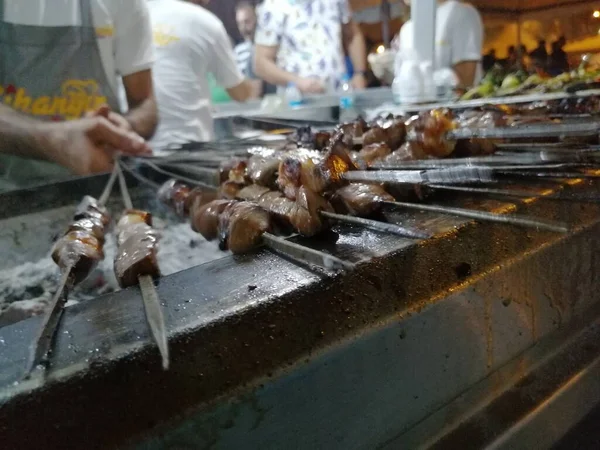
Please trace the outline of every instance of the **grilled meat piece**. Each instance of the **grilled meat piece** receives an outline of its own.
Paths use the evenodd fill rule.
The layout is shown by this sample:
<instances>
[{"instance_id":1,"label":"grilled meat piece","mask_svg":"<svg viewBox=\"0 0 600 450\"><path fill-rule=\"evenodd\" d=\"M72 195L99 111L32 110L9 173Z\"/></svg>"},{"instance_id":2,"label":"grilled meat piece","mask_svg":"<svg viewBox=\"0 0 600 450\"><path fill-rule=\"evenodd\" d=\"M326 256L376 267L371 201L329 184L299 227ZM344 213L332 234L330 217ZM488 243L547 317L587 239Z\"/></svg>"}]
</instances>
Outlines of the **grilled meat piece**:
<instances>
[{"instance_id":1,"label":"grilled meat piece","mask_svg":"<svg viewBox=\"0 0 600 450\"><path fill-rule=\"evenodd\" d=\"M368 146L374 144L387 143L388 136L385 130L380 127L376 126L367 131L363 136L363 143L362 141L363 146Z\"/></svg>"},{"instance_id":2,"label":"grilled meat piece","mask_svg":"<svg viewBox=\"0 0 600 450\"><path fill-rule=\"evenodd\" d=\"M120 286L124 288L138 284L138 277L148 275L154 277L160 276L160 272L157 259L157 246L159 239L159 233L151 227L152 217L150 213L140 210L126 210L116 226L116 231L118 247L114 263L115 274Z\"/></svg>"},{"instance_id":3,"label":"grilled meat piece","mask_svg":"<svg viewBox=\"0 0 600 450\"><path fill-rule=\"evenodd\" d=\"M322 150L325 149L328 144L331 137L331 133L324 131L319 131L314 134L314 148L318 150Z\"/></svg>"},{"instance_id":4,"label":"grilled meat piece","mask_svg":"<svg viewBox=\"0 0 600 450\"><path fill-rule=\"evenodd\" d=\"M336 182L341 180L342 174L350 170L357 170L358 166L353 162L349 151L349 147L345 144L343 133L337 132L331 139L326 151L324 159L324 166L331 182Z\"/></svg>"},{"instance_id":5,"label":"grilled meat piece","mask_svg":"<svg viewBox=\"0 0 600 450\"><path fill-rule=\"evenodd\" d=\"M174 179L170 179L163 184L159 189L157 195L160 201L172 208L180 215L184 215L185 205L186 200L189 195L191 188L185 184L181 183Z\"/></svg>"},{"instance_id":6,"label":"grilled meat piece","mask_svg":"<svg viewBox=\"0 0 600 450\"><path fill-rule=\"evenodd\" d=\"M110 222L110 217L105 207L101 206L96 199L90 196L85 196L76 209L74 220L70 225L65 235L58 239L53 246L51 254L54 261L61 269L65 270L70 267L75 283L82 282L104 257L103 248L105 232Z\"/></svg>"},{"instance_id":7,"label":"grilled meat piece","mask_svg":"<svg viewBox=\"0 0 600 450\"><path fill-rule=\"evenodd\" d=\"M302 163L299 159L288 157L280 162L278 172L278 177L276 183L279 188L288 199L295 200L296 198L296 192L301 182Z\"/></svg>"},{"instance_id":8,"label":"grilled meat piece","mask_svg":"<svg viewBox=\"0 0 600 450\"><path fill-rule=\"evenodd\" d=\"M344 123L337 126L334 135L339 135L344 143L348 148L353 148L355 139L363 136L365 132L370 128L361 116L358 119L352 122Z\"/></svg>"},{"instance_id":9,"label":"grilled meat piece","mask_svg":"<svg viewBox=\"0 0 600 450\"><path fill-rule=\"evenodd\" d=\"M68 232L75 231L81 231L86 232L90 234L96 238L100 243L104 243L105 237L105 227L102 221L97 217L91 217L87 218L83 218L71 223L68 229Z\"/></svg>"},{"instance_id":10,"label":"grilled meat piece","mask_svg":"<svg viewBox=\"0 0 600 450\"><path fill-rule=\"evenodd\" d=\"M296 143L298 147L320 150L325 148L331 136L330 132L322 131L313 131L312 127L308 126L297 128L295 132L291 135L291 139Z\"/></svg>"},{"instance_id":11,"label":"grilled meat piece","mask_svg":"<svg viewBox=\"0 0 600 450\"><path fill-rule=\"evenodd\" d=\"M223 250L229 249L235 254L245 253L261 243L263 233L270 231L271 226L269 213L254 203L246 202L233 202L227 205L219 217L218 226L219 248Z\"/></svg>"},{"instance_id":12,"label":"grilled meat piece","mask_svg":"<svg viewBox=\"0 0 600 450\"><path fill-rule=\"evenodd\" d=\"M123 214L117 223L115 230L115 233L117 237L117 245L120 246L123 242L129 238L131 230L134 229L137 224L145 224L151 227L152 225L152 214L146 211L133 209L128 209Z\"/></svg>"},{"instance_id":13,"label":"grilled meat piece","mask_svg":"<svg viewBox=\"0 0 600 450\"><path fill-rule=\"evenodd\" d=\"M110 223L111 218L107 210L104 206L99 205L98 200L90 196L85 195L77 207L75 212L74 219L76 221L80 219L90 218L94 218L98 219L102 222L105 227Z\"/></svg>"},{"instance_id":14,"label":"grilled meat piece","mask_svg":"<svg viewBox=\"0 0 600 450\"><path fill-rule=\"evenodd\" d=\"M71 266L71 274L73 275L75 284L82 282L104 257L102 242L97 239L90 231L84 230L73 230L68 232L55 243L52 250L52 257L55 263L64 271Z\"/></svg>"},{"instance_id":15,"label":"grilled meat piece","mask_svg":"<svg viewBox=\"0 0 600 450\"><path fill-rule=\"evenodd\" d=\"M215 198L234 200L237 196L237 192L244 187L244 184L239 184L231 181L227 181L222 183Z\"/></svg>"},{"instance_id":16,"label":"grilled meat piece","mask_svg":"<svg viewBox=\"0 0 600 450\"><path fill-rule=\"evenodd\" d=\"M383 127L387 134L387 143L391 149L397 149L405 142L407 133L406 125L404 119L400 118L396 119L393 119L389 125Z\"/></svg>"},{"instance_id":17,"label":"grilled meat piece","mask_svg":"<svg viewBox=\"0 0 600 450\"><path fill-rule=\"evenodd\" d=\"M284 153L273 151L251 156L248 161L246 173L251 182L263 186L272 186L275 181L278 168Z\"/></svg>"},{"instance_id":18,"label":"grilled meat piece","mask_svg":"<svg viewBox=\"0 0 600 450\"><path fill-rule=\"evenodd\" d=\"M414 141L407 141L397 150L393 152L387 156L383 159L383 163L388 164L398 163L406 161L422 160L426 159L430 159L430 156L426 154L421 143Z\"/></svg>"},{"instance_id":19,"label":"grilled meat piece","mask_svg":"<svg viewBox=\"0 0 600 450\"><path fill-rule=\"evenodd\" d=\"M240 199L254 202L272 214L282 223L290 226L299 233L306 236L312 236L320 232L328 226L327 222L319 215L320 210L333 212L331 205L322 197L303 186L299 188L296 194L296 202L285 197L281 192L273 191L263 187L254 185L250 185L241 190L238 195Z\"/></svg>"},{"instance_id":20,"label":"grilled meat piece","mask_svg":"<svg viewBox=\"0 0 600 450\"><path fill-rule=\"evenodd\" d=\"M503 127L508 125L508 121L504 112L498 108L484 111L466 111L458 115L455 122L461 127L474 129L481 128L486 128ZM458 140L453 155L457 157L466 157L487 155L495 153L495 145L500 141L487 139L470 139L466 140Z\"/></svg>"},{"instance_id":21,"label":"grilled meat piece","mask_svg":"<svg viewBox=\"0 0 600 450\"><path fill-rule=\"evenodd\" d=\"M352 183L336 190L331 197L331 203L334 207L335 211L339 213L365 217L373 214L381 209L381 202L388 201L395 201L394 197L387 193L383 187L376 184L356 183Z\"/></svg>"},{"instance_id":22,"label":"grilled meat piece","mask_svg":"<svg viewBox=\"0 0 600 450\"><path fill-rule=\"evenodd\" d=\"M434 110L423 112L407 121L407 129L410 134L414 135L416 141L421 143L423 149L426 154L439 158L447 157L454 151L455 145L455 141L450 141L445 138L445 133L457 127L450 111L446 109L434 109Z\"/></svg>"},{"instance_id":23,"label":"grilled meat piece","mask_svg":"<svg viewBox=\"0 0 600 450\"><path fill-rule=\"evenodd\" d=\"M375 162L382 160L386 157L391 154L391 149L387 144L384 143L380 144L371 144L365 147L353 156L353 159L357 165L361 168L368 168Z\"/></svg>"},{"instance_id":24,"label":"grilled meat piece","mask_svg":"<svg viewBox=\"0 0 600 450\"><path fill-rule=\"evenodd\" d=\"M220 165L219 170L219 176L220 184L228 180L240 183L244 183L245 181L247 165L247 160L239 158L232 158L225 161Z\"/></svg>"},{"instance_id":25,"label":"grilled meat piece","mask_svg":"<svg viewBox=\"0 0 600 450\"><path fill-rule=\"evenodd\" d=\"M232 200L214 200L206 204L192 208L190 215L191 228L202 235L208 241L216 239L218 236L219 215L225 210L225 208L235 202Z\"/></svg>"},{"instance_id":26,"label":"grilled meat piece","mask_svg":"<svg viewBox=\"0 0 600 450\"><path fill-rule=\"evenodd\" d=\"M157 196L161 202L175 210L180 216L187 217L193 204L197 202L204 204L217 198L217 191L211 191L200 188L192 188L176 180L172 179L166 182L159 188Z\"/></svg>"}]
</instances>

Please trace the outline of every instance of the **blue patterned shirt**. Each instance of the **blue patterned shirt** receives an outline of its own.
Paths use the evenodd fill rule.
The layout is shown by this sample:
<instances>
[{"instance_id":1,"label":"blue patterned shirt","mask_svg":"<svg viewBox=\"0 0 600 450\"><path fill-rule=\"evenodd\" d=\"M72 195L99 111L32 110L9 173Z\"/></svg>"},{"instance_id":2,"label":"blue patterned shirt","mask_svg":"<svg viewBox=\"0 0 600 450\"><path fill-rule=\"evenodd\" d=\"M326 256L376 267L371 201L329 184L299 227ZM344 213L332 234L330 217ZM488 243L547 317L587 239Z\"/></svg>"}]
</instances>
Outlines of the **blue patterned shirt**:
<instances>
[{"instance_id":1,"label":"blue patterned shirt","mask_svg":"<svg viewBox=\"0 0 600 450\"><path fill-rule=\"evenodd\" d=\"M283 70L305 77L316 77L323 81L330 90L336 90L346 70L342 34L342 26L351 22L351 12L348 0L265 0L258 10L258 22L254 44L278 48L276 63Z\"/></svg>"}]
</instances>

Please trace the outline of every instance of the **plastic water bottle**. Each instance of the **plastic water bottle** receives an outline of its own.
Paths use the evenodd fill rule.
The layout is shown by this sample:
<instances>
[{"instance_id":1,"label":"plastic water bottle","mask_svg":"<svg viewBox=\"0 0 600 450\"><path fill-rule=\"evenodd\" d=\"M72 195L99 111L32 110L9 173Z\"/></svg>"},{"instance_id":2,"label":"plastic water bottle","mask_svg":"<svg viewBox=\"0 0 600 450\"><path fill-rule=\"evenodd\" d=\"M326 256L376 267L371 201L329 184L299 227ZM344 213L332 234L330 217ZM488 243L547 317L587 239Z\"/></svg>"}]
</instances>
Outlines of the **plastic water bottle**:
<instances>
[{"instance_id":1,"label":"plastic water bottle","mask_svg":"<svg viewBox=\"0 0 600 450\"><path fill-rule=\"evenodd\" d=\"M342 82L340 86L339 93L340 122L344 122L354 120L359 115L355 108L355 97L353 88L351 84L351 77L347 74L342 78Z\"/></svg>"},{"instance_id":2,"label":"plastic water bottle","mask_svg":"<svg viewBox=\"0 0 600 450\"><path fill-rule=\"evenodd\" d=\"M301 106L303 102L302 95L300 91L294 83L290 82L287 86L285 93L285 97L289 106L292 107L296 107Z\"/></svg>"}]
</instances>

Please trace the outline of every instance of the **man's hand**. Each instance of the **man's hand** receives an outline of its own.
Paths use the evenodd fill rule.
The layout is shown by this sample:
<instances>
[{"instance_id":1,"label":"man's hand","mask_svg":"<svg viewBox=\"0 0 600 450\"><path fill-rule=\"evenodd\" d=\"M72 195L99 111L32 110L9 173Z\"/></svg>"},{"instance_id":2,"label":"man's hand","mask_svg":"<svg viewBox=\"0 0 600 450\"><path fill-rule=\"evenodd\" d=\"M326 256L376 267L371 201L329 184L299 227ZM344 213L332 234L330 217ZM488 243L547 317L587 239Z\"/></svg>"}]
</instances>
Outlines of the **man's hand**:
<instances>
[{"instance_id":1,"label":"man's hand","mask_svg":"<svg viewBox=\"0 0 600 450\"><path fill-rule=\"evenodd\" d=\"M132 131L131 124L127 120L127 119L120 114L115 112L111 109L109 105L104 104L97 109L86 113L85 117L103 117L107 119L114 125L118 128L122 130L128 131Z\"/></svg>"},{"instance_id":2,"label":"man's hand","mask_svg":"<svg viewBox=\"0 0 600 450\"><path fill-rule=\"evenodd\" d=\"M367 85L367 81L365 76L361 73L360 73L353 75L353 76L350 82L352 86L355 90L361 90L366 89Z\"/></svg>"},{"instance_id":3,"label":"man's hand","mask_svg":"<svg viewBox=\"0 0 600 450\"><path fill-rule=\"evenodd\" d=\"M300 78L296 83L297 88L299 89L301 93L306 94L316 94L325 92L325 88L322 82L315 78Z\"/></svg>"},{"instance_id":4,"label":"man's hand","mask_svg":"<svg viewBox=\"0 0 600 450\"><path fill-rule=\"evenodd\" d=\"M78 120L61 123L41 124L39 127L42 144L47 150L49 159L69 169L75 173L82 175L107 172L111 170L113 165L113 158L116 151L131 155L150 154L151 150L143 138L131 131L126 130L117 126L105 117L97 115Z\"/></svg>"}]
</instances>

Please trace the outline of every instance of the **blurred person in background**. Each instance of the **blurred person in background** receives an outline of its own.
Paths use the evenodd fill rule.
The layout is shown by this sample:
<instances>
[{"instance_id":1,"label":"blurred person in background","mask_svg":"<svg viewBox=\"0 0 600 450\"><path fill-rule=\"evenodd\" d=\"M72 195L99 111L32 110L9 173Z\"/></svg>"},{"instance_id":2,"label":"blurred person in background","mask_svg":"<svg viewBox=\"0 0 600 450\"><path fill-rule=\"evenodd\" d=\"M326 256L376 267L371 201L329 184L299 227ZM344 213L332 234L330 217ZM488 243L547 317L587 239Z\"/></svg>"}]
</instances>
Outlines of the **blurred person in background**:
<instances>
[{"instance_id":1,"label":"blurred person in background","mask_svg":"<svg viewBox=\"0 0 600 450\"><path fill-rule=\"evenodd\" d=\"M486 72L492 69L496 63L497 61L496 55L496 51L495 49L491 49L488 53L483 56L482 63L483 71Z\"/></svg>"},{"instance_id":2,"label":"blurred person in background","mask_svg":"<svg viewBox=\"0 0 600 450\"><path fill-rule=\"evenodd\" d=\"M545 69L548 61L548 54L546 46L546 41L541 38L538 42L538 46L532 51L531 51L529 55L532 63L535 68L541 69Z\"/></svg>"},{"instance_id":3,"label":"blurred person in background","mask_svg":"<svg viewBox=\"0 0 600 450\"><path fill-rule=\"evenodd\" d=\"M449 69L453 71L455 76L457 85L461 87L467 87L475 85L481 80L483 73L482 65L483 27L481 17L476 9L471 5L455 0L438 0L436 12L435 47L435 60L433 66L434 71ZM394 51L402 53L414 49L413 40L413 23L411 19L402 26L399 34L394 40ZM377 75L392 71L394 57L392 59L387 52L377 56L369 58L373 71ZM412 0L404 0L406 5L410 6Z\"/></svg>"},{"instance_id":4,"label":"blurred person in background","mask_svg":"<svg viewBox=\"0 0 600 450\"><path fill-rule=\"evenodd\" d=\"M236 11L236 22L239 32L243 39L241 43L237 44L234 49L236 58L236 62L241 73L249 80L253 87L253 98L257 98L265 94L275 93L275 86L267 83L257 77L254 71L254 37L256 29L257 19L254 3L243 0L236 4L235 13Z\"/></svg>"},{"instance_id":5,"label":"blurred person in background","mask_svg":"<svg viewBox=\"0 0 600 450\"><path fill-rule=\"evenodd\" d=\"M356 90L366 88L366 49L363 35L357 23L352 20L352 15L348 0L264 0L258 11L258 23L255 39L255 71L262 79L283 89L291 82L304 94L316 94L338 89L347 70L344 48L351 60L354 72L351 83Z\"/></svg>"},{"instance_id":6,"label":"blurred person in background","mask_svg":"<svg viewBox=\"0 0 600 450\"><path fill-rule=\"evenodd\" d=\"M548 58L548 73L553 76L559 75L570 70L570 67L567 55L563 48L566 44L566 40L564 36L561 36L558 40L552 43L552 51Z\"/></svg>"},{"instance_id":7,"label":"blurred person in background","mask_svg":"<svg viewBox=\"0 0 600 450\"><path fill-rule=\"evenodd\" d=\"M156 104L153 91L151 70L153 59L151 27L145 0L61 0L0 0L0 102L7 106L0 111L0 154L0 186L10 189L62 180L70 176L68 169L78 174L109 171L112 166L112 150L118 142L124 143L118 150L129 152L147 149L141 137L150 138L154 132L157 121ZM121 81L130 111L122 115L117 92ZM133 142L139 142L138 150L132 147ZM60 122L50 125L43 122Z\"/></svg>"},{"instance_id":8,"label":"blurred person in background","mask_svg":"<svg viewBox=\"0 0 600 450\"><path fill-rule=\"evenodd\" d=\"M156 93L159 109L160 123L155 136L151 142L153 148L157 151L165 150L167 146L192 142L204 142L214 139L214 124L212 116L211 92L207 75L212 74L217 82L224 87L231 98L242 103L253 95L253 86L240 72L237 66L231 42L223 24L214 14L199 5L208 5L209 0L149 0L148 3L154 36L156 59L154 70Z\"/></svg>"},{"instance_id":9,"label":"blurred person in background","mask_svg":"<svg viewBox=\"0 0 600 450\"><path fill-rule=\"evenodd\" d=\"M502 60L502 64L505 70L508 72L516 71L518 64L518 57L515 45L510 45L507 50L507 57Z\"/></svg>"}]
</instances>

